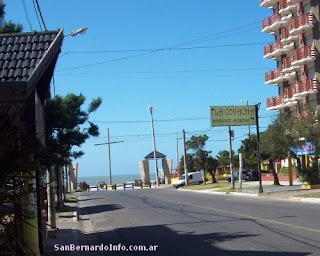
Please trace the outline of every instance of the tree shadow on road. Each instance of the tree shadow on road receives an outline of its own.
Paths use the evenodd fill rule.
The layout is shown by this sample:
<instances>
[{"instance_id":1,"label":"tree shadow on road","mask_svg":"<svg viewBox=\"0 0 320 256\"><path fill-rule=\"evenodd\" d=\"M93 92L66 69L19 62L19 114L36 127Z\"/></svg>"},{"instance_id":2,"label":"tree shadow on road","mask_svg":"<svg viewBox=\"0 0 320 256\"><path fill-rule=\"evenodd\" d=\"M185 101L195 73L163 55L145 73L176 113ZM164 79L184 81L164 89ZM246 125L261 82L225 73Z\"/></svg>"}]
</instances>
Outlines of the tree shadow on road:
<instances>
[{"instance_id":1,"label":"tree shadow on road","mask_svg":"<svg viewBox=\"0 0 320 256\"><path fill-rule=\"evenodd\" d=\"M81 248L93 249L97 250L102 249L109 249L103 252L95 251L87 251L77 252L77 255L126 255L130 256L143 255L155 255L168 256L172 255L195 256L202 255L227 256L307 256L311 252L300 252L276 251L272 249L264 251L252 250L246 248L237 250L225 249L227 241L235 249L235 243L241 246L241 242L236 240L248 239L259 236L245 233L223 233L215 232L204 234L197 234L189 232L177 231L171 229L164 225L156 225L154 226L149 226L122 228L108 231L85 234L80 232L77 241L75 245L84 246ZM47 251L46 256L53 255L70 255L70 252L53 251L53 247L47 246ZM54 244L59 245L60 248L65 249L68 242L57 237ZM149 251L129 251L132 249L137 249L137 246L142 246ZM65 232L70 232L70 230L65 230ZM124 251L119 250L124 249Z\"/></svg>"},{"instance_id":2,"label":"tree shadow on road","mask_svg":"<svg viewBox=\"0 0 320 256\"><path fill-rule=\"evenodd\" d=\"M118 204L104 204L102 205L98 205L83 207L80 209L86 214L95 214L105 212L113 211L118 210L123 208L124 207Z\"/></svg>"}]
</instances>

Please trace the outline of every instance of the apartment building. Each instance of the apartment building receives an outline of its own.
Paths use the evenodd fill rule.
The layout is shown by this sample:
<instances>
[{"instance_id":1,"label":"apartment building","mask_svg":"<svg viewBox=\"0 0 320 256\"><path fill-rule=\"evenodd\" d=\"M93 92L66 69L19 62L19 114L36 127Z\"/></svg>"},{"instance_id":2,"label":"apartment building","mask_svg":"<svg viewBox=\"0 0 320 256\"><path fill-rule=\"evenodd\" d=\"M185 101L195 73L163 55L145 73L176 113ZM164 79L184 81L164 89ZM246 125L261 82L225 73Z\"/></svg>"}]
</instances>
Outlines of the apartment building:
<instances>
[{"instance_id":1,"label":"apartment building","mask_svg":"<svg viewBox=\"0 0 320 256\"><path fill-rule=\"evenodd\" d=\"M274 38L274 42L265 46L263 50L263 58L276 61L276 69L269 71L265 73L265 85L277 86L278 90L278 95L267 99L267 110L276 110L282 112L290 112L296 114L298 118L302 118L309 113L306 109L306 105L313 110L317 110L320 103L320 99L318 95L319 81L320 59L319 55L320 43L319 10L320 0L260 0L260 6L268 8L272 11L272 15L266 18L262 22L262 32L271 34Z\"/></svg>"}]
</instances>

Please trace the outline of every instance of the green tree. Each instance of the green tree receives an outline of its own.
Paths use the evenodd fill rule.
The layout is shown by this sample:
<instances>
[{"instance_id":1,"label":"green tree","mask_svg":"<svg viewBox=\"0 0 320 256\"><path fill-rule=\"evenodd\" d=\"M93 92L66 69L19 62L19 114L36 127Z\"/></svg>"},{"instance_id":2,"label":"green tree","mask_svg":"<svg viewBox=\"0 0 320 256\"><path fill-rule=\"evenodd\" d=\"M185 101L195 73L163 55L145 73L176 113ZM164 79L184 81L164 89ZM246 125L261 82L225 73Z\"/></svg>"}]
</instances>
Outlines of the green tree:
<instances>
[{"instance_id":1,"label":"green tree","mask_svg":"<svg viewBox=\"0 0 320 256\"><path fill-rule=\"evenodd\" d=\"M187 168L188 172L190 172L195 170L195 165L194 160L192 154L186 154L186 170ZM182 156L180 160L179 169L179 175L182 176L180 175L184 174L184 156Z\"/></svg>"},{"instance_id":2,"label":"green tree","mask_svg":"<svg viewBox=\"0 0 320 256\"><path fill-rule=\"evenodd\" d=\"M55 163L64 164L70 157L75 159L83 155L83 151L71 151L74 146L80 147L90 136L99 136L98 126L89 121L89 116L98 109L102 102L101 98L97 98L92 100L87 110L86 111L82 110L82 107L85 102L85 98L82 94L78 95L70 93L64 97L60 96L56 96L52 99L47 101L45 108L46 122L46 128L48 137L47 140L47 144L49 160L49 166Z\"/></svg>"},{"instance_id":3,"label":"green tree","mask_svg":"<svg viewBox=\"0 0 320 256\"><path fill-rule=\"evenodd\" d=\"M211 175L212 179L212 183L217 183L217 181L215 177L217 168L218 168L219 164L218 160L215 158L211 156L209 156L206 161L206 165L205 170Z\"/></svg>"},{"instance_id":4,"label":"green tree","mask_svg":"<svg viewBox=\"0 0 320 256\"><path fill-rule=\"evenodd\" d=\"M222 151L219 151L216 157L216 158L218 161L220 167L226 167L230 165L230 158L229 151L225 150L220 150ZM237 165L238 163L238 155L235 155L235 153L232 149L232 161L233 165Z\"/></svg>"},{"instance_id":5,"label":"green tree","mask_svg":"<svg viewBox=\"0 0 320 256\"><path fill-rule=\"evenodd\" d=\"M288 153L292 151L292 147L296 144L293 136L294 132L293 127L295 119L288 113L284 113L279 115L268 128L266 131L261 133L260 140L260 144L261 156L265 159L269 159L269 168L272 173L274 177L274 185L280 185L279 179L277 174L274 169L274 159L279 158L283 159L287 157Z\"/></svg>"},{"instance_id":6,"label":"green tree","mask_svg":"<svg viewBox=\"0 0 320 256\"><path fill-rule=\"evenodd\" d=\"M5 6L6 6L2 0L0 0L0 33L11 33L20 32L24 29L23 28L21 24L16 24L14 23L10 20L6 22L4 19L5 11L4 12Z\"/></svg>"},{"instance_id":7,"label":"green tree","mask_svg":"<svg viewBox=\"0 0 320 256\"><path fill-rule=\"evenodd\" d=\"M186 146L187 150L191 151L191 153L187 154L187 168L190 172L190 170L194 170L198 171L202 170L206 173L207 171L212 177L212 182L216 182L215 176L217 165L218 167L217 160L210 156L211 151L209 151L205 150L205 147L206 141L210 138L206 135L201 135L199 136L193 136L188 140L186 142ZM180 165L183 169L183 157L182 157Z\"/></svg>"},{"instance_id":8,"label":"green tree","mask_svg":"<svg viewBox=\"0 0 320 256\"><path fill-rule=\"evenodd\" d=\"M192 152L192 156L194 159L195 165L195 169L198 170L205 170L206 168L206 161L211 151L208 151L204 150L205 144L209 137L206 135L202 135L198 136L193 136L187 141L186 142L186 146L187 150L191 150Z\"/></svg>"},{"instance_id":9,"label":"green tree","mask_svg":"<svg viewBox=\"0 0 320 256\"><path fill-rule=\"evenodd\" d=\"M250 134L249 137L241 141L242 143L241 147L239 148L238 153L242 153L243 157L244 168L252 169L256 168L258 164L257 155L257 136L254 134Z\"/></svg>"},{"instance_id":10,"label":"green tree","mask_svg":"<svg viewBox=\"0 0 320 256\"><path fill-rule=\"evenodd\" d=\"M311 166L302 166L299 158L292 153L292 155L297 161L297 168L299 173L302 177L302 180L307 182L312 185L318 184L320 183L319 160L318 162L320 151L320 126L319 122L320 114L316 114L308 107L306 107L307 110L305 111L303 116L301 120L299 120L295 123L293 127L293 132L294 140L298 142L298 146L307 142L313 142L315 146L315 153L312 159Z\"/></svg>"}]
</instances>

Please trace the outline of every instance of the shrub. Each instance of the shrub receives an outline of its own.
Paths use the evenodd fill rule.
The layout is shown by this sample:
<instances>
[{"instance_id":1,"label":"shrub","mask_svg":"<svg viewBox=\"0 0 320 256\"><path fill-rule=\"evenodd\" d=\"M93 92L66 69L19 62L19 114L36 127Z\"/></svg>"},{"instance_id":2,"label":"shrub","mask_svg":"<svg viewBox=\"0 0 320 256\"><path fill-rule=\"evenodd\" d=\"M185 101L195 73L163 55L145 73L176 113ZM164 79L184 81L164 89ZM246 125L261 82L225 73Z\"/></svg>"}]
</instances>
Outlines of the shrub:
<instances>
[{"instance_id":1,"label":"shrub","mask_svg":"<svg viewBox=\"0 0 320 256\"><path fill-rule=\"evenodd\" d=\"M309 168L302 170L302 182L307 182L308 184L313 185L320 184L320 178L318 165L316 164Z\"/></svg>"},{"instance_id":2,"label":"shrub","mask_svg":"<svg viewBox=\"0 0 320 256\"><path fill-rule=\"evenodd\" d=\"M286 167L281 167L280 172L282 174L287 175L288 173L288 168Z\"/></svg>"}]
</instances>

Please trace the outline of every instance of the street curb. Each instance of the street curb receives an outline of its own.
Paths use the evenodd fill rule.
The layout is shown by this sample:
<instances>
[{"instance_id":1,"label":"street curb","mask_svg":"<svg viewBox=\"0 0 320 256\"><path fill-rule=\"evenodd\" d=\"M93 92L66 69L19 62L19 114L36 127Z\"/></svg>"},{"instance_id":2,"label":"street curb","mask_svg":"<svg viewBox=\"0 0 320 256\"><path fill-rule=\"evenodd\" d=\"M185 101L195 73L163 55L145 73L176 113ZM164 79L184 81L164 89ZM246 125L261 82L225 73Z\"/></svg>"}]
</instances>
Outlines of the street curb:
<instances>
[{"instance_id":1,"label":"street curb","mask_svg":"<svg viewBox=\"0 0 320 256\"><path fill-rule=\"evenodd\" d=\"M298 201L307 203L311 203L320 204L320 198L310 198L294 197L290 197L289 199L294 201Z\"/></svg>"},{"instance_id":2,"label":"street curb","mask_svg":"<svg viewBox=\"0 0 320 256\"><path fill-rule=\"evenodd\" d=\"M89 229L90 232L95 230L94 229L94 228L92 220L89 218L87 210L84 208L81 209L81 211L79 205L78 200L77 201L77 204L79 225L79 230L81 230L81 228ZM78 199L78 195L76 195L76 198ZM80 214L81 216L83 219L80 218Z\"/></svg>"},{"instance_id":3,"label":"street curb","mask_svg":"<svg viewBox=\"0 0 320 256\"><path fill-rule=\"evenodd\" d=\"M320 198L307 198L297 197L277 198L270 198L262 196L261 196L258 194L247 193L241 192L222 192L206 190L196 190L182 189L178 189L178 191L184 191L200 193L207 194L214 194L227 196L229 195L246 197L250 197L261 198L265 199L276 200L291 201L309 203L320 204Z\"/></svg>"},{"instance_id":4,"label":"street curb","mask_svg":"<svg viewBox=\"0 0 320 256\"><path fill-rule=\"evenodd\" d=\"M252 197L257 197L260 195L256 194L249 193L237 192L230 192L231 195L241 196Z\"/></svg>"}]
</instances>

